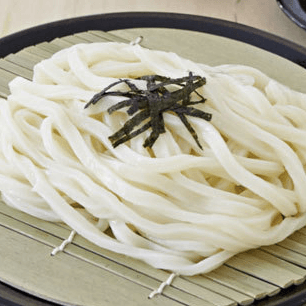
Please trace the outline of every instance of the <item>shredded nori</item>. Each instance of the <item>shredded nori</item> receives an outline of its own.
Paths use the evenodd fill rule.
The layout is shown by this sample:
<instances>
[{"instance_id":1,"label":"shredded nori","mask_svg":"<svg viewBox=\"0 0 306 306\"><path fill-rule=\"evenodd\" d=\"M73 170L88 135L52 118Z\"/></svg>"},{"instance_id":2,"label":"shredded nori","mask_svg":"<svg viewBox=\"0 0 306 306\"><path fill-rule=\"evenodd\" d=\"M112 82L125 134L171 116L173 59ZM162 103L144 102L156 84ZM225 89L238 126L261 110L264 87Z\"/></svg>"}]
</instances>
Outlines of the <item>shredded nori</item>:
<instances>
[{"instance_id":1,"label":"shredded nori","mask_svg":"<svg viewBox=\"0 0 306 306\"><path fill-rule=\"evenodd\" d=\"M206 79L200 76L194 75L191 71L188 76L179 78L171 78L158 75L148 75L137 78L147 82L145 90L139 89L130 79L121 79L111 84L95 95L85 106L85 108L95 104L106 96L120 96L128 98L112 106L108 109L109 115L122 108L127 107L127 114L132 117L124 124L122 128L112 135L109 138L114 148L151 128L151 132L142 146L151 148L161 133L165 133L165 125L163 117L163 113L169 111L177 115L188 130L200 148L202 148L195 131L188 121L186 116L191 116L201 118L210 122L212 115L191 106L205 102L205 98L195 90L206 84ZM125 92L121 91L110 91L111 88L123 82L128 86L129 90ZM179 89L171 91L166 87L170 85L178 85ZM194 92L200 99L196 101L191 101L191 95ZM143 122L145 122L141 127L137 127Z\"/></svg>"}]
</instances>

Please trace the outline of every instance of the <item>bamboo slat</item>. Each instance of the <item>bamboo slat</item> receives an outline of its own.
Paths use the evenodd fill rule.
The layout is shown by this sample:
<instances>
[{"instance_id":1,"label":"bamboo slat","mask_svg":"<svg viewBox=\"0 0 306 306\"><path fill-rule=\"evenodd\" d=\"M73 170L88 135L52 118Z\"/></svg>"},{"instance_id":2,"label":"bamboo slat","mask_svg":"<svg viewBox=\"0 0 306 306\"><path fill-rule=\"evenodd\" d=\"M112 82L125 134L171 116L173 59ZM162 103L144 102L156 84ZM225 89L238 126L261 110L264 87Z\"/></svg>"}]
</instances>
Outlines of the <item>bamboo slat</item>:
<instances>
[{"instance_id":1,"label":"bamboo slat","mask_svg":"<svg viewBox=\"0 0 306 306\"><path fill-rule=\"evenodd\" d=\"M137 260L102 249L77 235L64 251L54 256L50 256L52 250L68 237L71 230L66 225L43 221L11 208L0 202L0 279L21 289L49 300L58 301L65 305L143 305L181 305L222 306L249 305L257 300L277 295L283 288L302 283L306 276L306 228L301 230L278 244L238 254L221 267L205 275L175 278L171 286L167 286L161 296L148 301L147 296L169 277L169 272L155 269ZM182 31L179 38L173 38L173 30L140 29L136 30L122 30L109 32L97 31L90 31L56 39L26 48L15 54L11 54L0 60L0 96L5 97L9 94L8 83L18 75L31 80L33 66L41 60L49 57L56 52L77 43L107 41L130 42L140 34L145 33L143 46L154 47L160 42L164 49L177 49L184 56L189 52L191 59L215 64L215 58L204 54L199 54L199 50L187 50L187 47L181 46L181 41L187 36L191 42L199 41L200 34ZM200 46L204 46L206 38L213 45L218 43L213 38L205 36L204 42L200 42Z\"/></svg>"}]
</instances>

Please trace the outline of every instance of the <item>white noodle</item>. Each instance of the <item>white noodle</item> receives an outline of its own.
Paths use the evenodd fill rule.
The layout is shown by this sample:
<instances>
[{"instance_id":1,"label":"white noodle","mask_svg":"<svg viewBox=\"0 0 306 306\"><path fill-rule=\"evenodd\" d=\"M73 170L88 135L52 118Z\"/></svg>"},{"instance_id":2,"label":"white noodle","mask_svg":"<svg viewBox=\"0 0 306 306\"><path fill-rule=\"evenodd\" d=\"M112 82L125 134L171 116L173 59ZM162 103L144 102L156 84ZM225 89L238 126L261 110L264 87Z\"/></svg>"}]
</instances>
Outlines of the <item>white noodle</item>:
<instances>
[{"instance_id":1,"label":"white noodle","mask_svg":"<svg viewBox=\"0 0 306 306\"><path fill-rule=\"evenodd\" d=\"M5 203L42 219L66 222L77 233L101 247L142 260L156 268L168 270L180 275L194 275L211 271L239 252L264 245L277 243L306 224L306 141L306 95L293 91L254 68L238 65L226 65L211 67L184 59L173 53L148 50L136 44L110 43L78 44L59 52L35 66L33 82L18 77L10 83L11 95L0 103L0 190ZM114 149L107 138L119 129L128 118L124 109L108 115L107 109L124 98L110 96L93 106L83 109L93 95L120 78L132 78L135 85L144 89L145 81L133 79L139 76L153 74L175 77L187 76L190 71L206 78L207 84L198 90L208 101L195 107L213 114L210 122L197 118L187 118L199 136L203 149L199 148L186 128L177 116L169 113L163 114L167 133L159 136L151 151L146 149L142 145L149 132L144 133ZM126 84L117 84L114 90L127 90ZM105 233L108 228L112 236Z\"/></svg>"}]
</instances>

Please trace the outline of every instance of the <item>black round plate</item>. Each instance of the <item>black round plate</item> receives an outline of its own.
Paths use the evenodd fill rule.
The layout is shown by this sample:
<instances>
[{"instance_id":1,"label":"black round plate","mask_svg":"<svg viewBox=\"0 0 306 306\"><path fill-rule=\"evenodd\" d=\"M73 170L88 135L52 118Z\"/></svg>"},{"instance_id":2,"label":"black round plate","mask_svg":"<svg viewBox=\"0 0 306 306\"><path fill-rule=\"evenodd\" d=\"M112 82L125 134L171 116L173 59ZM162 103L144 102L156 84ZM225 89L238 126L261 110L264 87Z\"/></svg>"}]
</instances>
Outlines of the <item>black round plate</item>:
<instances>
[{"instance_id":1,"label":"black round plate","mask_svg":"<svg viewBox=\"0 0 306 306\"><path fill-rule=\"evenodd\" d=\"M291 1L285 0L277 0L278 3L281 8L288 17L295 23L302 28L306 30L306 1L304 0L289 0Z\"/></svg>"},{"instance_id":2,"label":"black round plate","mask_svg":"<svg viewBox=\"0 0 306 306\"><path fill-rule=\"evenodd\" d=\"M103 14L63 20L42 25L18 32L0 39L0 58L29 46L46 41L50 41L57 37L61 37L85 31L94 30L98 30L107 31L120 29L146 27L171 28L196 31L217 35L241 41L271 52L306 67L306 49L294 43L263 31L236 23L213 18L183 14L148 12L129 12L125 13ZM55 304L45 301L13 288L6 284L0 283L0 306L50 306ZM264 305L268 306L276 305L280 306L305 305L306 297L306 283L283 291L275 297L256 302L255 305ZM286 2L278 0L281 3Z\"/></svg>"}]
</instances>

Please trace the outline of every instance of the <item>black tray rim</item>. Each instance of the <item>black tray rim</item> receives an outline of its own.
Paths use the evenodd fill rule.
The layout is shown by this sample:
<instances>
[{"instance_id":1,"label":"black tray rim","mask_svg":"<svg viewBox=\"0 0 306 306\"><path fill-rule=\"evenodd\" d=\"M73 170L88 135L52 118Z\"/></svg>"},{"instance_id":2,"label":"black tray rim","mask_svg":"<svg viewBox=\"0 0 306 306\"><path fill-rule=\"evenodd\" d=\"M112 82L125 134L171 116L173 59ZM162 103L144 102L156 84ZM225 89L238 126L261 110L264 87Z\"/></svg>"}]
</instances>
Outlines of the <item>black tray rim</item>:
<instances>
[{"instance_id":1,"label":"black tray rim","mask_svg":"<svg viewBox=\"0 0 306 306\"><path fill-rule=\"evenodd\" d=\"M5 36L0 39L0 58L19 51L27 47L43 42L52 40L56 38L92 30L110 31L115 30L133 28L169 28L201 32L229 38L252 45L285 58L306 68L306 48L288 40L268 32L245 25L234 22L221 19L197 15L159 12L138 12L111 13L90 15L60 20L51 22L28 28L24 30ZM306 284L284 290L282 294L256 302L251 305L279 306L304 305L306 298ZM0 282L0 305L5 306L21 306L15 299L16 296L31 299L31 305L51 305L58 305L26 293Z\"/></svg>"},{"instance_id":2,"label":"black tray rim","mask_svg":"<svg viewBox=\"0 0 306 306\"><path fill-rule=\"evenodd\" d=\"M49 41L58 37L75 34L83 31L96 30L111 31L111 30L146 27L159 28L172 28L176 29L196 31L225 37L244 42L281 56L299 64L305 62L306 58L306 48L298 44L278 36L256 28L238 23L221 19L203 16L187 14L156 12L141 12L135 12L111 13L90 15L65 19L39 25L5 36L0 39L0 57L4 57L10 53L14 53L26 47L37 44L44 41Z\"/></svg>"}]
</instances>

